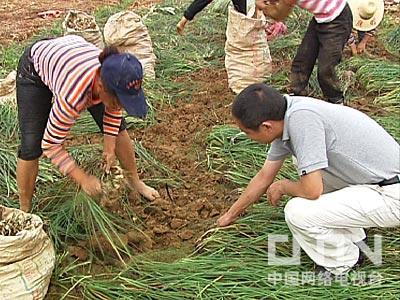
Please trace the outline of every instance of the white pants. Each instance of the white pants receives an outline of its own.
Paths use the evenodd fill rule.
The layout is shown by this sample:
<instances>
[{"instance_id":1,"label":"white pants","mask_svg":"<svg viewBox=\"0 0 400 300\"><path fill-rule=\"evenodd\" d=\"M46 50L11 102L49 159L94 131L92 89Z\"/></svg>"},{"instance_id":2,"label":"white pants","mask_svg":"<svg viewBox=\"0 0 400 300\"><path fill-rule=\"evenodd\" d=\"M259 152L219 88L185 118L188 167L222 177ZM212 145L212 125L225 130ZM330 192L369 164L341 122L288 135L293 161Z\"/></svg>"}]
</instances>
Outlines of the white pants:
<instances>
[{"instance_id":1,"label":"white pants","mask_svg":"<svg viewBox=\"0 0 400 300\"><path fill-rule=\"evenodd\" d=\"M400 226L400 183L382 187L375 185L355 185L322 195L316 200L310 200L298 197L291 199L285 206L285 218L288 226L294 237L301 247L315 263L324 267L331 272L336 275L346 272L357 263L359 255L359 249L354 243L360 241L366 237L363 228L376 227L393 227Z\"/></svg>"}]
</instances>

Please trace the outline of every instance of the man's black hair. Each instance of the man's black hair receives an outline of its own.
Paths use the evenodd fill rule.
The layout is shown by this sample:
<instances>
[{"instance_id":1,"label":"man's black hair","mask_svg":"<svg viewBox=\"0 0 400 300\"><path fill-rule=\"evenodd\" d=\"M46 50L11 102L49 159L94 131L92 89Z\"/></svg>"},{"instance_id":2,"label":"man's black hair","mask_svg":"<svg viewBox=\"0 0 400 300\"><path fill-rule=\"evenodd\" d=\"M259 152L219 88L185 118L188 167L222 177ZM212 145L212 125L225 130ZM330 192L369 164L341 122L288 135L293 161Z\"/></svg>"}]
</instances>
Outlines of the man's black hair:
<instances>
[{"instance_id":1,"label":"man's black hair","mask_svg":"<svg viewBox=\"0 0 400 300\"><path fill-rule=\"evenodd\" d=\"M284 96L280 94L277 90L263 83L257 83L249 86L239 93L235 99L232 106L232 115L245 127L253 130L257 130L262 122L270 120L283 120L284 118L287 107L287 102Z\"/></svg>"}]
</instances>

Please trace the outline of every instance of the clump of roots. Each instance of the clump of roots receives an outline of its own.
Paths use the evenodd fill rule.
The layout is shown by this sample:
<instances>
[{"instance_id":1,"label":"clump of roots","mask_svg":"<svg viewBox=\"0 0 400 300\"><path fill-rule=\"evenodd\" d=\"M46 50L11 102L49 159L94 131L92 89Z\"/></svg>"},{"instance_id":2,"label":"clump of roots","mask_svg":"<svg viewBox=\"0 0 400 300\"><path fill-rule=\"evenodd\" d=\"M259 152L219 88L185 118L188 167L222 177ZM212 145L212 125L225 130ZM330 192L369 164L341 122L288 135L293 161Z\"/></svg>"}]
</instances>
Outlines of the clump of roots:
<instances>
[{"instance_id":1,"label":"clump of roots","mask_svg":"<svg viewBox=\"0 0 400 300\"><path fill-rule=\"evenodd\" d=\"M36 226L34 221L33 221L31 216L20 213L14 213L7 217L8 218L3 217L3 208L0 208L0 235L7 236L15 236L20 232L24 230L31 230L35 228Z\"/></svg>"}]
</instances>

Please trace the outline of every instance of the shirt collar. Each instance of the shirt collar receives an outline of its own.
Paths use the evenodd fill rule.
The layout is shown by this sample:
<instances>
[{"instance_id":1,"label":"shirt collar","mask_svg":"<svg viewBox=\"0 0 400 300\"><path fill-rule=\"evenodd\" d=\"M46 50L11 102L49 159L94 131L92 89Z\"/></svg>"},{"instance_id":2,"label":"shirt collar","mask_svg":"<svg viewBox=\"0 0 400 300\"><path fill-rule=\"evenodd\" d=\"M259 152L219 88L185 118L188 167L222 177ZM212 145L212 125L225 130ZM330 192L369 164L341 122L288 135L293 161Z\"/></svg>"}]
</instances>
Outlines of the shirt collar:
<instances>
[{"instance_id":1,"label":"shirt collar","mask_svg":"<svg viewBox=\"0 0 400 300\"><path fill-rule=\"evenodd\" d=\"M288 95L284 95L285 98L287 103L287 106L284 118L284 124L283 128L282 141L286 141L289 140L289 136L287 124L288 124L288 118L290 113L289 110L293 104L293 99Z\"/></svg>"}]
</instances>

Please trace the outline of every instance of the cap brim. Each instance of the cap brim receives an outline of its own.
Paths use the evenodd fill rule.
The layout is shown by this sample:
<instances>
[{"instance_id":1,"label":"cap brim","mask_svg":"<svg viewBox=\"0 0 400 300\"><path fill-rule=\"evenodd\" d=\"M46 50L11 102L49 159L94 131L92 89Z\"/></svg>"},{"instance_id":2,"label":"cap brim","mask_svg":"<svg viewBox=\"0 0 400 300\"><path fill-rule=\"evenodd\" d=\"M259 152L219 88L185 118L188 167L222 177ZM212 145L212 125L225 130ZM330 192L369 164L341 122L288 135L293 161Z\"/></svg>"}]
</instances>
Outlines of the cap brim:
<instances>
[{"instance_id":1,"label":"cap brim","mask_svg":"<svg viewBox=\"0 0 400 300\"><path fill-rule=\"evenodd\" d=\"M123 107L130 116L135 116L143 119L147 116L148 106L146 102L143 90L141 88L137 95L123 94L119 94L117 93L118 98L121 103Z\"/></svg>"}]
</instances>

